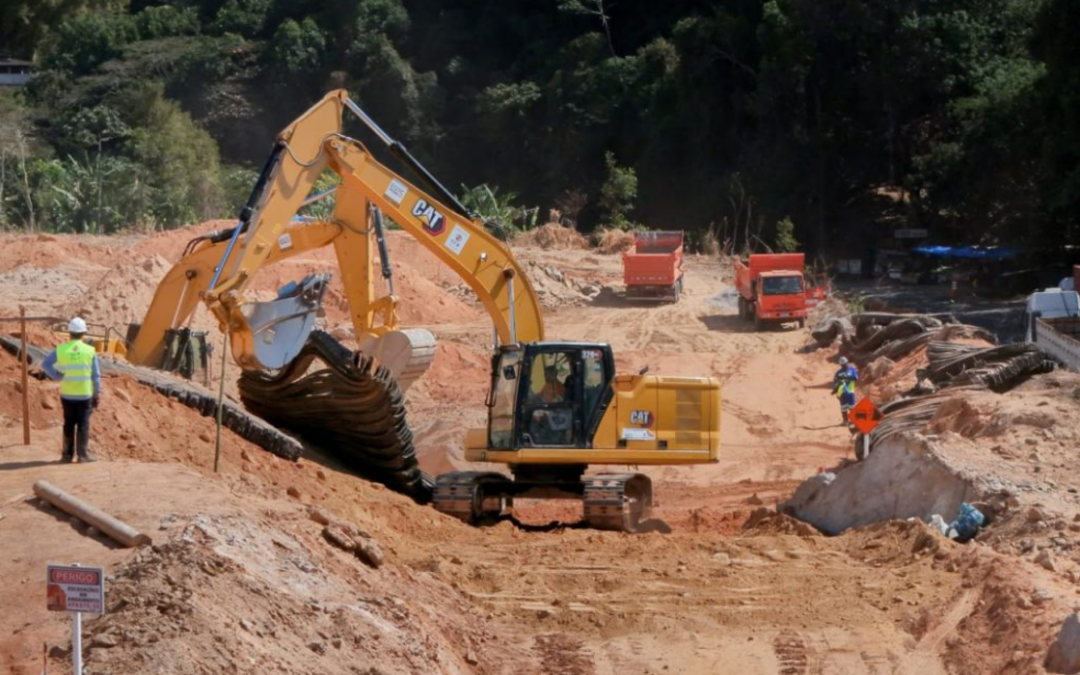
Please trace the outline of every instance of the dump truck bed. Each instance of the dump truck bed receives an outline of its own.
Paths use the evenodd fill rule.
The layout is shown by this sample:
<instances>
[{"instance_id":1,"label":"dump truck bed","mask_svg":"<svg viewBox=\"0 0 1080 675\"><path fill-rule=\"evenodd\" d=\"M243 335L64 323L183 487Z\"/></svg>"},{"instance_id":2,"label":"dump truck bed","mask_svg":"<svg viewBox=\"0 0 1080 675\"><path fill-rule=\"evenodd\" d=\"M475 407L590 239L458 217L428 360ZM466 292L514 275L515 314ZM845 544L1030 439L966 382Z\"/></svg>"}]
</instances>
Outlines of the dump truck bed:
<instances>
[{"instance_id":1,"label":"dump truck bed","mask_svg":"<svg viewBox=\"0 0 1080 675\"><path fill-rule=\"evenodd\" d=\"M681 292L683 271L683 249L684 233L680 231L652 231L635 234L635 247L623 254L624 280L628 297L659 300L678 301Z\"/></svg>"},{"instance_id":2,"label":"dump truck bed","mask_svg":"<svg viewBox=\"0 0 1080 675\"><path fill-rule=\"evenodd\" d=\"M1060 318L1040 318L1036 320L1034 340L1035 344L1067 368L1076 372L1080 372L1080 317L1062 317Z\"/></svg>"}]
</instances>

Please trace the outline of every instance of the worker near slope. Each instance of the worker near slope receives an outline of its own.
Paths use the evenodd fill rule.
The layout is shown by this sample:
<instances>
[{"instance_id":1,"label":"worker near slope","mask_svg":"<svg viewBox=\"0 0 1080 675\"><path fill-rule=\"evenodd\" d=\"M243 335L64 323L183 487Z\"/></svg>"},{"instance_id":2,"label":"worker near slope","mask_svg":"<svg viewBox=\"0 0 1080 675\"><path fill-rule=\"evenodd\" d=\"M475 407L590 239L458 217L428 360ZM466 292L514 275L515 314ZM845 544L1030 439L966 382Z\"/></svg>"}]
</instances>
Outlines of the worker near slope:
<instances>
[{"instance_id":1,"label":"worker near slope","mask_svg":"<svg viewBox=\"0 0 1080 675\"><path fill-rule=\"evenodd\" d=\"M76 316L68 324L69 340L52 351L42 364L42 368L51 379L60 381L60 394L64 417L63 431L64 435L61 463L72 463L77 452L80 463L97 461L95 457L89 454L90 417L93 410L99 405L101 394L101 379L100 370L94 347L83 340L87 330L86 321Z\"/></svg>"},{"instance_id":2,"label":"worker near slope","mask_svg":"<svg viewBox=\"0 0 1080 675\"><path fill-rule=\"evenodd\" d=\"M858 380L858 371L855 365L850 363L846 357L840 357L839 361L840 369L835 373L833 383L833 391L839 400L842 417L842 424L849 424L848 414L855 404L855 384Z\"/></svg>"}]
</instances>

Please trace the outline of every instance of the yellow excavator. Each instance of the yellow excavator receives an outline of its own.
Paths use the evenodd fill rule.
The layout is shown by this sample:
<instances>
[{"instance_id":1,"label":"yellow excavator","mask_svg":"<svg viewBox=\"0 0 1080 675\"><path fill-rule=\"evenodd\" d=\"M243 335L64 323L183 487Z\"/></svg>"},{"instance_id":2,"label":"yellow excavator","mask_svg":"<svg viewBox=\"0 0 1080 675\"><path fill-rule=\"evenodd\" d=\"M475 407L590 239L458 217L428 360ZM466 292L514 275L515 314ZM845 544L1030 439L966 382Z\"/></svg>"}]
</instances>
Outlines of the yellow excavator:
<instances>
[{"instance_id":1,"label":"yellow excavator","mask_svg":"<svg viewBox=\"0 0 1080 675\"><path fill-rule=\"evenodd\" d=\"M240 393L248 409L331 453L351 457L358 470L462 520L477 524L508 515L515 498L561 498L582 500L588 526L634 532L653 503L651 480L641 473L588 474L589 465L667 465L717 462L719 446L720 388L717 379L616 374L612 350L606 343L546 342L539 298L518 262L490 225L475 217L398 142L391 138L341 89L328 94L281 133L235 228L194 239L158 288L144 321L130 332L129 361L157 367L192 333L183 327L200 301L213 313L228 336L233 356L242 369ZM452 270L473 290L495 324L487 427L467 433L466 460L508 465L509 474L491 471L454 472L432 480L418 470L401 392L430 365L436 343L429 331L400 328L383 230L384 213ZM273 301L255 302L246 291L256 273L264 267L327 246L333 246L360 351L352 352L315 327L329 275L313 275L283 287ZM362 143L343 134L343 115L349 110L416 175L421 188L382 165ZM297 217L303 206L328 195L311 193L326 169L340 177L333 214L324 222ZM377 298L374 263L377 249L389 292Z\"/></svg>"}]
</instances>

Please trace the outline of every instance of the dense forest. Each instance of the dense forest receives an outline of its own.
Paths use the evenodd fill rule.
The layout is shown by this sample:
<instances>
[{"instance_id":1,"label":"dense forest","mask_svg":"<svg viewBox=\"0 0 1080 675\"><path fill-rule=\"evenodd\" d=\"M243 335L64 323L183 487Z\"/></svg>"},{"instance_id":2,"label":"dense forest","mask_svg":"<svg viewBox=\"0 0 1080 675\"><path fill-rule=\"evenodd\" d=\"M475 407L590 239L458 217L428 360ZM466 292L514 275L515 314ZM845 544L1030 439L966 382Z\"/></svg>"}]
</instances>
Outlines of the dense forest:
<instances>
[{"instance_id":1,"label":"dense forest","mask_svg":"<svg viewBox=\"0 0 1080 675\"><path fill-rule=\"evenodd\" d=\"M0 11L0 56L33 60L35 76L27 86L0 90L0 228L110 233L131 226L164 228L236 213L278 131L331 88L345 87L384 128L405 143L445 184L476 201L477 194L522 228L552 212L586 230L599 226L673 227L714 232L740 248L749 240L770 243L793 222L796 238L818 252L881 236L897 227L926 229L937 243L1047 243L1080 242L1080 5L1070 0L513 0L5 0Z\"/></svg>"}]
</instances>

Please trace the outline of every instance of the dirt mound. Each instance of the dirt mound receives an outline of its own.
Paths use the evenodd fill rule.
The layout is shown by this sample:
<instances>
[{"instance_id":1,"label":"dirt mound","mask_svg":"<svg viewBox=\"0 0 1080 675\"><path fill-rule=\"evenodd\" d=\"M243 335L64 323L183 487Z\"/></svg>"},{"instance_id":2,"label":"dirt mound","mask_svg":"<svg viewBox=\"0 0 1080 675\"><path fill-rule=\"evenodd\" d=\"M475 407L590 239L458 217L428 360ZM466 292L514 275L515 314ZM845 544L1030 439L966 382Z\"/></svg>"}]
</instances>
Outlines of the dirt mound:
<instances>
[{"instance_id":1,"label":"dirt mound","mask_svg":"<svg viewBox=\"0 0 1080 675\"><path fill-rule=\"evenodd\" d=\"M110 585L108 614L87 624L87 674L145 673L146 664L165 663L173 673L265 672L276 668L291 673L490 672L516 659L511 650L496 646L495 633L478 613L445 586L404 567L377 572L321 540L319 524L302 519L294 509L275 518L247 516L197 516L167 543L142 552L117 570ZM356 664L377 663L379 667L358 671Z\"/></svg>"},{"instance_id":2,"label":"dirt mound","mask_svg":"<svg viewBox=\"0 0 1080 675\"><path fill-rule=\"evenodd\" d=\"M746 535L775 535L784 534L805 537L822 536L820 532L807 523L778 512L762 507L752 512L743 525L742 530Z\"/></svg>"},{"instance_id":3,"label":"dirt mound","mask_svg":"<svg viewBox=\"0 0 1080 675\"><path fill-rule=\"evenodd\" d=\"M518 246L535 246L545 250L559 249L563 250L570 249L589 249L589 241L573 227L566 227L556 223L547 223L527 232L521 234L513 239L513 245Z\"/></svg>"},{"instance_id":4,"label":"dirt mound","mask_svg":"<svg viewBox=\"0 0 1080 675\"><path fill-rule=\"evenodd\" d=\"M214 231L222 231L230 229L237 225L237 220L213 220L143 236L131 235L132 243L132 249L136 257L162 256L170 265L179 260L188 242L197 237L207 235Z\"/></svg>"},{"instance_id":5,"label":"dirt mound","mask_svg":"<svg viewBox=\"0 0 1080 675\"><path fill-rule=\"evenodd\" d=\"M51 269L72 265L76 266L107 260L109 256L121 252L113 248L117 242L105 237L89 237L85 236L44 234L32 235L20 235L0 234L0 240L3 244L3 252L0 256L0 273L5 273L20 267L26 266L39 269Z\"/></svg>"},{"instance_id":6,"label":"dirt mound","mask_svg":"<svg viewBox=\"0 0 1080 675\"><path fill-rule=\"evenodd\" d=\"M172 266L160 255L152 255L135 264L118 266L97 278L80 297L65 304L62 316L79 314L89 322L112 326L123 332L128 323L141 322L151 303L158 284Z\"/></svg>"},{"instance_id":7,"label":"dirt mound","mask_svg":"<svg viewBox=\"0 0 1080 675\"><path fill-rule=\"evenodd\" d=\"M487 392L490 367L490 357L462 345L448 342L440 342L437 347L435 357L424 380L427 392L431 400L442 403L459 403L464 400L471 401L481 401Z\"/></svg>"},{"instance_id":8,"label":"dirt mound","mask_svg":"<svg viewBox=\"0 0 1080 675\"><path fill-rule=\"evenodd\" d=\"M601 253L610 255L625 252L634 246L634 237L632 233L627 232L615 229L605 229L594 235L595 248Z\"/></svg>"},{"instance_id":9,"label":"dirt mound","mask_svg":"<svg viewBox=\"0 0 1080 675\"><path fill-rule=\"evenodd\" d=\"M18 306L25 306L28 316L65 316L65 307L77 302L84 297L90 284L103 273L104 269L82 265L76 270L70 266L59 268L43 268L25 265L0 274L0 288L5 289L0 299L0 315L18 316Z\"/></svg>"}]
</instances>

